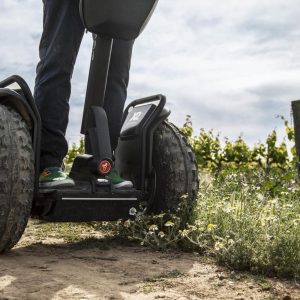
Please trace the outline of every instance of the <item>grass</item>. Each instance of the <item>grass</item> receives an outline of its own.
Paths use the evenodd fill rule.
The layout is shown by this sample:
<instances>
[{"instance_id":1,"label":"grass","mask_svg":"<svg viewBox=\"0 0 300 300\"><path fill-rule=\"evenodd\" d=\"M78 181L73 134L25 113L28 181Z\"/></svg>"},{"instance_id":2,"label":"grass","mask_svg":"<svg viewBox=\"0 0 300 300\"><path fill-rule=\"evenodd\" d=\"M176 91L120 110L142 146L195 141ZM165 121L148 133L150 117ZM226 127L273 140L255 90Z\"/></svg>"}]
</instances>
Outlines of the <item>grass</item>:
<instances>
[{"instance_id":1,"label":"grass","mask_svg":"<svg viewBox=\"0 0 300 300\"><path fill-rule=\"evenodd\" d=\"M202 185L196 212L195 223L196 229L190 234L189 239L207 252L213 253L221 263L239 270L249 270L254 272L285 277L300 277L300 195L296 182L284 181L279 182L280 189L271 191L266 188L271 178L276 183L277 178L258 172L250 174L227 174L216 179L213 179L211 183Z\"/></svg>"},{"instance_id":2,"label":"grass","mask_svg":"<svg viewBox=\"0 0 300 300\"><path fill-rule=\"evenodd\" d=\"M88 242L105 249L108 240L124 238L155 249L162 250L174 248L192 251L215 257L219 263L235 270L245 270L257 274L276 276L288 278L299 279L300 275L300 192L294 171L273 171L267 175L260 170L243 172L235 170L223 172L215 176L208 174L201 174L201 184L196 208L189 224L181 224L187 210L186 197L183 197L181 206L176 213L164 213L154 216L149 216L137 213L134 220L119 221L115 223L99 222L76 224L72 223L52 224L34 222L31 230L38 241L49 238L61 238L68 242L73 242L80 247Z\"/></svg>"},{"instance_id":3,"label":"grass","mask_svg":"<svg viewBox=\"0 0 300 300\"><path fill-rule=\"evenodd\" d=\"M209 174L202 174L201 183L197 205L190 224L182 224L180 219L184 219L184 198L182 208L175 214L161 214L157 216L150 216L138 215L135 221L128 221L124 223L122 233L130 239L153 248L162 250L172 247L197 251L203 254L216 257L219 263L237 270L245 270L260 274L290 278L300 278L300 194L297 183L293 179L297 175L288 170L284 172L276 170L267 175L260 170L243 172L233 171L224 172L215 177Z\"/></svg>"}]
</instances>

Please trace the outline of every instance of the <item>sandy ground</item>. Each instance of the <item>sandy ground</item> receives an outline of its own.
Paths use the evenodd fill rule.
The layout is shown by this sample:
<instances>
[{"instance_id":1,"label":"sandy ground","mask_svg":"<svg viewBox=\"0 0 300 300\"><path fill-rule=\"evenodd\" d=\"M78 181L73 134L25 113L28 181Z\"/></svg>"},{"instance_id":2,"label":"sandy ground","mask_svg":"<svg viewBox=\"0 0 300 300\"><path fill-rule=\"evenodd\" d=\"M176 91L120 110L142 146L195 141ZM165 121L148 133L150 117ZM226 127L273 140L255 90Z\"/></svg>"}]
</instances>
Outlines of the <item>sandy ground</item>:
<instances>
[{"instance_id":1,"label":"sandy ground","mask_svg":"<svg viewBox=\"0 0 300 300\"><path fill-rule=\"evenodd\" d=\"M101 237L73 242L66 242L62 238L50 237L37 241L30 224L21 242L10 252L0 257L0 299L104 299L208 299L281 299L285 300L294 299L300 299L300 288L295 282L261 278L244 273L234 272L222 267L218 266L213 262L194 253L169 252L163 253L140 247L127 245L106 237Z\"/></svg>"}]
</instances>

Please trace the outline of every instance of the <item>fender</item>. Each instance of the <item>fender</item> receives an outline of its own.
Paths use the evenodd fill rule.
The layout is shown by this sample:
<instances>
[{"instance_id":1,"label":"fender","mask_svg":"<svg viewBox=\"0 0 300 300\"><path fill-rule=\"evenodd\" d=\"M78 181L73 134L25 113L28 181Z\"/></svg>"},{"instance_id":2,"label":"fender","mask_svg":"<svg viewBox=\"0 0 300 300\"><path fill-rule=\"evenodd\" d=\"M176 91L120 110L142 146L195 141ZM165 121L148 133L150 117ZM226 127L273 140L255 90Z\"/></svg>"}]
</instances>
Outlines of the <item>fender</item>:
<instances>
[{"instance_id":1,"label":"fender","mask_svg":"<svg viewBox=\"0 0 300 300\"><path fill-rule=\"evenodd\" d=\"M30 90L26 82L19 76L15 75L6 79L0 83L0 104L5 105L10 107L20 114L28 126L31 134L32 140L32 144L34 152L35 164L35 193L38 189L39 162L40 151L41 129L41 119L32 95ZM13 84L17 84L19 88L15 89L9 88Z\"/></svg>"}]
</instances>

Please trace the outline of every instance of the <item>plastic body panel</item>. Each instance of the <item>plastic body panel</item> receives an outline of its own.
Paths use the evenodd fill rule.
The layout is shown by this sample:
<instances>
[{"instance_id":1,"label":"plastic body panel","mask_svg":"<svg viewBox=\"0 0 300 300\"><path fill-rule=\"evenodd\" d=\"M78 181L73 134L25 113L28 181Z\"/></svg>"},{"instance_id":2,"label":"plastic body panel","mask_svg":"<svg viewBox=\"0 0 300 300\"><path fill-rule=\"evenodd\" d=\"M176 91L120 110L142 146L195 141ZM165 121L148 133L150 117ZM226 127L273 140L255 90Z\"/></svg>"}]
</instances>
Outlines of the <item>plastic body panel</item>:
<instances>
[{"instance_id":1,"label":"plastic body panel","mask_svg":"<svg viewBox=\"0 0 300 300\"><path fill-rule=\"evenodd\" d=\"M142 195L137 191L133 191L125 193L116 192L112 193L99 192L91 194L89 190L66 191L58 190L49 190L44 193L40 193L35 199L35 204L32 215L44 220L54 222L78 222L101 221L116 221L123 218L130 218L129 210L133 207L138 209Z\"/></svg>"},{"instance_id":2,"label":"plastic body panel","mask_svg":"<svg viewBox=\"0 0 300 300\"><path fill-rule=\"evenodd\" d=\"M95 160L100 162L103 159L107 159L112 160L112 153L110 141L108 122L107 118L106 113L102 107L92 106L90 109L90 123L85 136L85 153L88 154L93 155L94 159Z\"/></svg>"},{"instance_id":3,"label":"plastic body panel","mask_svg":"<svg viewBox=\"0 0 300 300\"><path fill-rule=\"evenodd\" d=\"M90 110L92 106L104 107L104 101L105 97L108 74L110 63L111 54L113 42L112 38L102 38L98 36L94 36L94 40L93 49L91 57L90 67L85 101L84 105L84 109L82 121L81 132L82 134L86 134L87 129L92 121L90 118Z\"/></svg>"},{"instance_id":4,"label":"plastic body panel","mask_svg":"<svg viewBox=\"0 0 300 300\"><path fill-rule=\"evenodd\" d=\"M165 108L166 100L165 96L160 95L153 96L136 100L129 104L124 113L123 125L115 155L116 159L116 167L120 174L120 175L133 181L135 187L139 190L147 192L147 180L150 176L152 171L152 162L153 136L155 129L170 115L170 109ZM158 101L158 104L152 103Z\"/></svg>"},{"instance_id":5,"label":"plastic body panel","mask_svg":"<svg viewBox=\"0 0 300 300\"><path fill-rule=\"evenodd\" d=\"M80 0L80 14L85 27L91 32L116 39L131 40L136 38L142 31L148 22L157 4L158 0Z\"/></svg>"},{"instance_id":6,"label":"plastic body panel","mask_svg":"<svg viewBox=\"0 0 300 300\"><path fill-rule=\"evenodd\" d=\"M148 104L142 106L134 107L131 109L126 118L122 127L120 135L121 135L123 139L127 137L135 136L139 135L142 129L144 124L146 123L148 119L155 109L156 105L152 104Z\"/></svg>"},{"instance_id":7,"label":"plastic body panel","mask_svg":"<svg viewBox=\"0 0 300 300\"><path fill-rule=\"evenodd\" d=\"M143 196L141 192L134 190L112 191L107 187L98 187L86 181L82 182L78 181L76 183L76 187L70 189L42 190L36 196L32 215L51 222L75 222L102 221L115 221L122 218L130 218L129 210L133 207L137 210L143 198Z\"/></svg>"}]
</instances>

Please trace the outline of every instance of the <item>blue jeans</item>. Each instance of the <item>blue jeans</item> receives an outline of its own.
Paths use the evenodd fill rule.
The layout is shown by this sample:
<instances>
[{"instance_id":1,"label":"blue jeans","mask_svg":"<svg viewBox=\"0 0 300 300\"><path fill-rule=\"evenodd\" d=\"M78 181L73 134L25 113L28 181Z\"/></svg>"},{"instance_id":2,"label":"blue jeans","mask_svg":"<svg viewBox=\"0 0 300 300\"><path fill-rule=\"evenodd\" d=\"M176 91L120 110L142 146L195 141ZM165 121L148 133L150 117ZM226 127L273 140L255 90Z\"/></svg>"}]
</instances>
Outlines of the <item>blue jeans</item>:
<instances>
[{"instance_id":1,"label":"blue jeans","mask_svg":"<svg viewBox=\"0 0 300 300\"><path fill-rule=\"evenodd\" d=\"M69 107L69 101L71 90L71 79L76 59L85 29L81 21L79 14L79 0L43 0L44 4L44 8L43 31L39 47L40 61L37 68L34 96L42 121L41 158L41 170L47 167L60 166L68 150L68 146L65 136L68 123ZM123 108L126 100L133 41L127 41L115 40L113 45L112 52L111 63L108 76L107 89L105 97L105 108L108 119L112 149L116 148L120 131Z\"/></svg>"}]
</instances>

